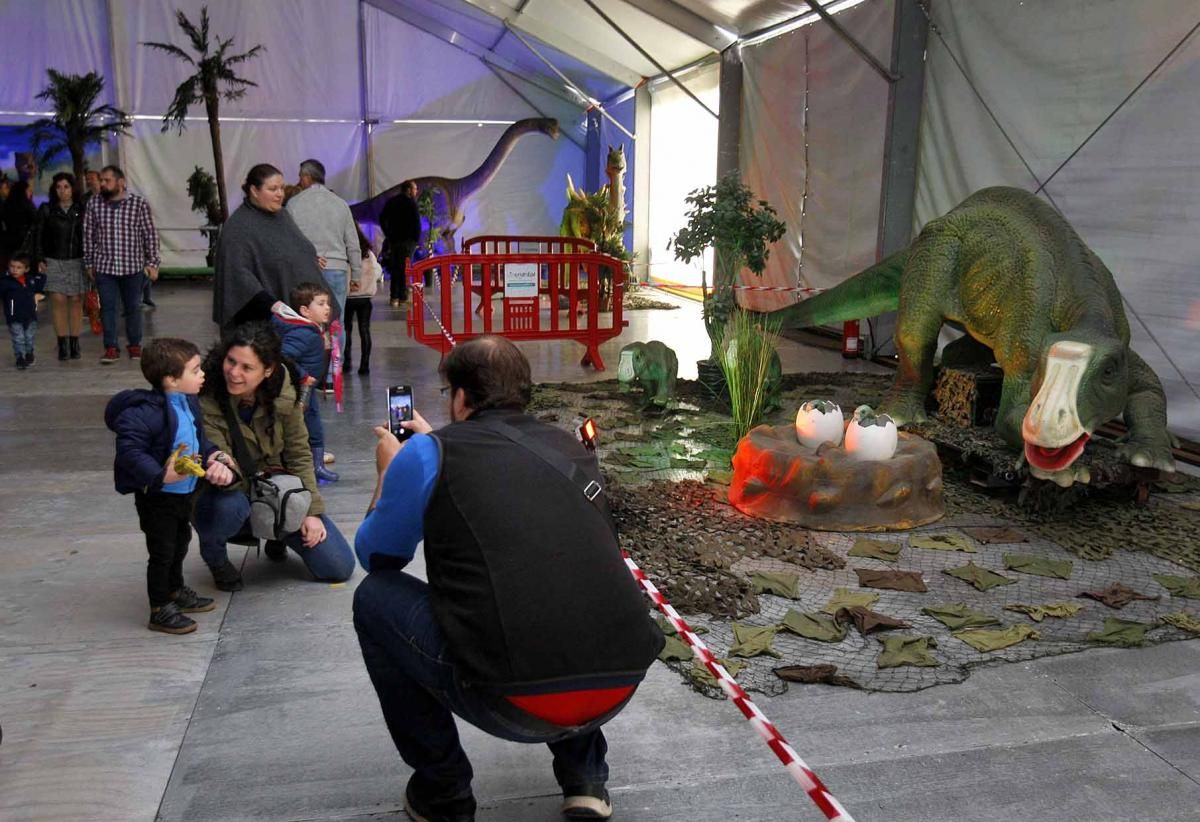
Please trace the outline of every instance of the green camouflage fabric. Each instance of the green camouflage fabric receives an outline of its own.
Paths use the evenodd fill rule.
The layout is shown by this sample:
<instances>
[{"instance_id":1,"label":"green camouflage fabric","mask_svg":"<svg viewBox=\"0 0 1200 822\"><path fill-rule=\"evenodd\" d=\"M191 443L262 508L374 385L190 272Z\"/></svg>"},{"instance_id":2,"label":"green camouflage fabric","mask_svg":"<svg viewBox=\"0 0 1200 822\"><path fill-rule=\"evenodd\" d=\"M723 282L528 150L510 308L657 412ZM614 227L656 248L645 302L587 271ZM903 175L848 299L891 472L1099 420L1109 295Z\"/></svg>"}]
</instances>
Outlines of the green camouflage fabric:
<instances>
[{"instance_id":1,"label":"green camouflage fabric","mask_svg":"<svg viewBox=\"0 0 1200 822\"><path fill-rule=\"evenodd\" d=\"M1104 627L1101 631L1088 634L1087 640L1103 644L1126 648L1141 646L1145 640L1145 632L1154 626L1149 624L1112 617L1105 617Z\"/></svg>"},{"instance_id":2,"label":"green camouflage fabric","mask_svg":"<svg viewBox=\"0 0 1200 822\"><path fill-rule=\"evenodd\" d=\"M854 569L859 581L860 586L879 589L921 593L927 592L927 588L920 572L891 570L859 569Z\"/></svg>"},{"instance_id":3,"label":"green camouflage fabric","mask_svg":"<svg viewBox=\"0 0 1200 822\"><path fill-rule=\"evenodd\" d=\"M665 637L665 644L663 650L659 653L658 658L663 661L669 661L676 660L681 661L689 659L693 657L693 652L688 644L674 635L669 635Z\"/></svg>"},{"instance_id":4,"label":"green camouflage fabric","mask_svg":"<svg viewBox=\"0 0 1200 822\"><path fill-rule=\"evenodd\" d=\"M955 577L964 581L981 591L986 591L994 587L1003 585L1014 584L1017 580L1010 579L990 570L977 566L971 561L967 565L952 569L944 569L943 573Z\"/></svg>"},{"instance_id":5,"label":"green camouflage fabric","mask_svg":"<svg viewBox=\"0 0 1200 822\"><path fill-rule=\"evenodd\" d=\"M899 543L863 538L858 538L846 556L852 557L865 557L887 562L897 562L903 546Z\"/></svg>"},{"instance_id":6,"label":"green camouflage fabric","mask_svg":"<svg viewBox=\"0 0 1200 822\"><path fill-rule=\"evenodd\" d=\"M847 628L838 622L831 616L823 613L799 612L790 608L779 627L805 638L826 642L839 642L844 639L847 633Z\"/></svg>"},{"instance_id":7,"label":"green camouflage fabric","mask_svg":"<svg viewBox=\"0 0 1200 822\"><path fill-rule=\"evenodd\" d=\"M1187 577L1171 575L1156 575L1152 577L1174 597L1179 597L1195 599L1200 599L1200 577Z\"/></svg>"},{"instance_id":8,"label":"green camouflage fabric","mask_svg":"<svg viewBox=\"0 0 1200 822\"><path fill-rule=\"evenodd\" d=\"M853 622L860 634L864 636L877 631L911 627L909 623L893 617L875 612L861 606L856 606L848 608L840 608L835 617L839 623Z\"/></svg>"},{"instance_id":9,"label":"green camouflage fabric","mask_svg":"<svg viewBox=\"0 0 1200 822\"><path fill-rule=\"evenodd\" d=\"M836 614L840 609L858 607L869 608L878 601L880 595L855 591L842 587L835 587L833 595L829 601L821 610L829 614Z\"/></svg>"},{"instance_id":10,"label":"green camouflage fabric","mask_svg":"<svg viewBox=\"0 0 1200 822\"><path fill-rule=\"evenodd\" d=\"M898 635L881 638L883 648L876 665L881 669L907 665L923 667L935 667L939 664L929 649L937 645L936 640L929 636Z\"/></svg>"},{"instance_id":11,"label":"green camouflage fabric","mask_svg":"<svg viewBox=\"0 0 1200 822\"><path fill-rule=\"evenodd\" d=\"M1037 640L1040 636L1039 632L1027 625L1014 625L1004 629L971 629L954 631L953 636L967 643L980 652L989 652L1003 649L1019 643L1029 639Z\"/></svg>"},{"instance_id":12,"label":"green camouflage fabric","mask_svg":"<svg viewBox=\"0 0 1200 822\"><path fill-rule=\"evenodd\" d=\"M1081 603L1065 602L1057 602L1039 605L1023 604L1014 604L1005 606L1005 610L1012 611L1025 614L1036 622L1040 622L1047 617L1066 618L1073 616L1081 611L1084 607Z\"/></svg>"},{"instance_id":13,"label":"green camouflage fabric","mask_svg":"<svg viewBox=\"0 0 1200 822\"><path fill-rule=\"evenodd\" d=\"M771 646L778 629L778 626L756 626L740 624L735 622L732 626L735 642L729 650L727 655L748 658L763 654L777 657L783 656Z\"/></svg>"},{"instance_id":14,"label":"green camouflage fabric","mask_svg":"<svg viewBox=\"0 0 1200 822\"><path fill-rule=\"evenodd\" d=\"M1179 611L1166 614L1160 619L1164 623L1176 627L1193 634L1200 634L1200 619L1184 611Z\"/></svg>"},{"instance_id":15,"label":"green camouflage fabric","mask_svg":"<svg viewBox=\"0 0 1200 822\"><path fill-rule=\"evenodd\" d=\"M751 573L751 582L755 593L768 593L792 599L799 599L798 585L799 575L795 573L781 572L771 572L756 570Z\"/></svg>"},{"instance_id":16,"label":"green camouflage fabric","mask_svg":"<svg viewBox=\"0 0 1200 822\"><path fill-rule=\"evenodd\" d=\"M921 609L921 612L939 621L952 631L969 628L974 628L1000 624L1000 620L986 613L972 609L962 602L929 606Z\"/></svg>"},{"instance_id":17,"label":"green camouflage fabric","mask_svg":"<svg viewBox=\"0 0 1200 822\"><path fill-rule=\"evenodd\" d=\"M685 672L697 687L719 687L716 678L700 660L694 660L692 667ZM715 659L723 667L730 676L736 679L737 674L745 667L743 663L720 658Z\"/></svg>"},{"instance_id":18,"label":"green camouflage fabric","mask_svg":"<svg viewBox=\"0 0 1200 822\"><path fill-rule=\"evenodd\" d=\"M915 548L973 553L977 552L975 546L965 537L954 534L924 534L909 536L909 545Z\"/></svg>"}]
</instances>

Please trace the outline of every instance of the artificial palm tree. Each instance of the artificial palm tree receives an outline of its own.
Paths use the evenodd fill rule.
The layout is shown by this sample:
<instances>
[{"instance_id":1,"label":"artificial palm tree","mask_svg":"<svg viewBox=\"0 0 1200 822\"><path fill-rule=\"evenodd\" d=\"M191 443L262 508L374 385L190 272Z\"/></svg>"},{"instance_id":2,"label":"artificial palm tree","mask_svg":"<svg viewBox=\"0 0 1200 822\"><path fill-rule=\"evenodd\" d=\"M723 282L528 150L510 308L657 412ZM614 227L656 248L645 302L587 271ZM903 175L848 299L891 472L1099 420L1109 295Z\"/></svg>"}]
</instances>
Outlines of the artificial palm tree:
<instances>
[{"instance_id":1,"label":"artificial palm tree","mask_svg":"<svg viewBox=\"0 0 1200 822\"><path fill-rule=\"evenodd\" d=\"M219 122L219 100L235 100L244 96L248 87L258 84L235 74L234 67L265 51L263 45L256 45L244 53L231 55L227 53L234 39L214 37L214 43L210 43L208 7L202 7L198 26L192 23L182 10L176 10L176 21L189 39L196 56L171 43L143 42L142 45L176 56L197 70L178 86L171 104L163 119L163 133L174 127L181 133L186 126L185 120L189 107L195 103L204 103L212 145L221 221L225 221L229 214Z\"/></svg>"},{"instance_id":2,"label":"artificial palm tree","mask_svg":"<svg viewBox=\"0 0 1200 822\"><path fill-rule=\"evenodd\" d=\"M105 79L97 71L84 75L64 74L52 69L46 69L50 84L35 97L52 103L54 113L52 117L38 119L26 127L32 135L32 145L40 169L47 166L64 151L70 153L78 193L82 193L86 151L88 146L99 144L114 135L128 136L129 117L125 112L111 105L95 105L105 86Z\"/></svg>"}]
</instances>

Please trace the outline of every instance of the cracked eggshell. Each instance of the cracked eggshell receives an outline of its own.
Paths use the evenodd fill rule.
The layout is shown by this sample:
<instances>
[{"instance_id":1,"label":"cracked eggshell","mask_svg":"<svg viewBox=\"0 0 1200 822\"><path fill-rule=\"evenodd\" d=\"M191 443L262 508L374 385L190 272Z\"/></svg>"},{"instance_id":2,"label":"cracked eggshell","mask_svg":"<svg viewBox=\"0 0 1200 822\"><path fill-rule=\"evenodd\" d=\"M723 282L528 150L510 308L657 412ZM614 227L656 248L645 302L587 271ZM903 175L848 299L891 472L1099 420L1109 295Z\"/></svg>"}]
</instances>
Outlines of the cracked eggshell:
<instances>
[{"instance_id":1,"label":"cracked eggshell","mask_svg":"<svg viewBox=\"0 0 1200 822\"><path fill-rule=\"evenodd\" d=\"M796 417L795 427L797 438L802 445L814 450L824 443L829 442L836 446L841 444L845 424L841 409L836 403L825 401L816 401L810 400L801 405ZM823 411L822 406L828 409Z\"/></svg>"},{"instance_id":2,"label":"cracked eggshell","mask_svg":"<svg viewBox=\"0 0 1200 822\"><path fill-rule=\"evenodd\" d=\"M885 424L877 424L861 425L859 420L855 419L847 426L845 436L845 449L857 461L881 461L891 459L895 454L898 443L898 432L895 423L888 418Z\"/></svg>"}]
</instances>

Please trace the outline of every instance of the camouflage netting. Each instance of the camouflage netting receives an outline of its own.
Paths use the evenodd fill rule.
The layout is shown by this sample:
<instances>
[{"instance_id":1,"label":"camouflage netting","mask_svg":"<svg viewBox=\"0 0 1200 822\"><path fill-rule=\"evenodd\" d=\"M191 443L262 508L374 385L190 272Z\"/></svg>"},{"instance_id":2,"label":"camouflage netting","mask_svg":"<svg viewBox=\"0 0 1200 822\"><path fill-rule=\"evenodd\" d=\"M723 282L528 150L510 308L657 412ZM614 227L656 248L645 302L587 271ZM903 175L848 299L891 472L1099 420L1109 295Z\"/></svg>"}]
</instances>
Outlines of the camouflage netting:
<instances>
[{"instance_id":1,"label":"camouflage netting","mask_svg":"<svg viewBox=\"0 0 1200 822\"><path fill-rule=\"evenodd\" d=\"M668 412L644 417L637 410L639 394L621 394L615 380L601 383L538 386L530 411L547 420L569 426L590 415L602 430L599 451L623 545L693 627L706 630L704 641L718 656L743 666L735 678L748 690L774 695L787 689L776 668L827 666L816 673L835 683L881 691L910 691L965 679L972 666L999 661L1020 661L1104 645L1088 635L1103 631L1107 617L1142 623L1125 641L1151 643L1189 638L1195 634L1161 619L1180 612L1200 621L1200 601L1172 596L1155 575L1193 577L1200 569L1200 483L1190 477L1158 486L1146 506L1133 505L1129 475L1110 444L1098 441L1087 450L1096 487L1064 489L1034 480L1021 489L985 490L970 482L984 463L992 473L1020 472L1011 452L986 431L930 422L918 432L944 447L947 518L924 528L889 534L822 533L743 516L724 501L734 440L732 426L720 403L696 382L679 381L678 400ZM789 612L814 613L826 606L837 587L879 596L870 610L908 623L908 627L862 635L852 624L840 642L817 641L780 630L769 645L778 656L726 657L735 640L733 625L778 626ZM781 425L806 398L834 399L847 411L862 403L877 404L890 380L880 375L812 374L785 376L783 409L766 420ZM959 602L1000 622L987 628L1033 629L1038 635L996 651L980 652L920 609ZM879 667L883 641L896 636L929 637L927 666ZM922 593L860 587L856 569L918 572L928 590ZM1068 579L1040 576L1004 568L1006 553L1071 562ZM970 563L1015 581L983 591L943 572ZM1120 584L1154 599L1133 600L1118 610L1078 594ZM795 574L791 597L755 592L751 579L755 572ZM896 562L846 555L863 537L900 547ZM1084 606L1072 616L1035 619L1005 606L1068 603ZM975 551L971 553L912 546L911 537L949 535ZM685 660L668 663L705 694L722 695ZM1000 536L972 529L1007 528Z\"/></svg>"}]
</instances>

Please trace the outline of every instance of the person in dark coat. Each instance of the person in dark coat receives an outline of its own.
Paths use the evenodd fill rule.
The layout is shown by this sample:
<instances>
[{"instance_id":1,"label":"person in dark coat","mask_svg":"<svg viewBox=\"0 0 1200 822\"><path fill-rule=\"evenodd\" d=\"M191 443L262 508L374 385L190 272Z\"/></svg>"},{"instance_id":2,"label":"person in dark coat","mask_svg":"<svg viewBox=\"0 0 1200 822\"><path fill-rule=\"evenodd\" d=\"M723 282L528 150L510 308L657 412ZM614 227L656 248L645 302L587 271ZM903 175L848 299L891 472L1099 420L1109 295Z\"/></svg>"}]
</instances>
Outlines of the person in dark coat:
<instances>
[{"instance_id":1,"label":"person in dark coat","mask_svg":"<svg viewBox=\"0 0 1200 822\"><path fill-rule=\"evenodd\" d=\"M233 327L246 322L271 319L273 304L287 300L292 290L304 282L321 282L322 275L315 247L302 233L284 207L284 181L281 172L271 164L258 164L250 170L242 187L246 199L221 228L216 251L214 274L213 320L223 328ZM341 307L334 304L333 317L340 317Z\"/></svg>"},{"instance_id":2,"label":"person in dark coat","mask_svg":"<svg viewBox=\"0 0 1200 822\"><path fill-rule=\"evenodd\" d=\"M398 306L408 299L407 290L407 265L419 243L421 234L421 220L417 205L418 187L412 179L402 183L401 193L387 202L380 216L380 226L385 236L389 249L384 261L391 275L391 305Z\"/></svg>"},{"instance_id":3,"label":"person in dark coat","mask_svg":"<svg viewBox=\"0 0 1200 822\"><path fill-rule=\"evenodd\" d=\"M54 175L50 188L50 199L39 207L32 237L32 254L39 272L46 274L46 290L51 296L51 308L60 361L80 358L81 300L89 286L83 262L84 208L76 199L75 179L72 174L62 172Z\"/></svg>"},{"instance_id":4,"label":"person in dark coat","mask_svg":"<svg viewBox=\"0 0 1200 822\"><path fill-rule=\"evenodd\" d=\"M43 297L45 279L44 275L32 273L30 257L18 252L9 259L7 275L0 279L0 300L3 304L4 317L10 332L18 369L23 370L35 363L34 345L37 328L37 305Z\"/></svg>"},{"instance_id":5,"label":"person in dark coat","mask_svg":"<svg viewBox=\"0 0 1200 822\"><path fill-rule=\"evenodd\" d=\"M23 247L36 218L36 209L32 202L33 190L27 181L21 180L11 186L9 195L3 205L3 218L4 230L0 238L0 251L5 259L20 250L30 251Z\"/></svg>"}]
</instances>

